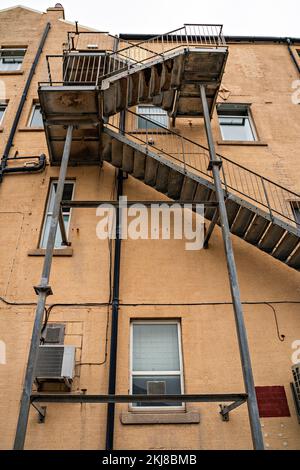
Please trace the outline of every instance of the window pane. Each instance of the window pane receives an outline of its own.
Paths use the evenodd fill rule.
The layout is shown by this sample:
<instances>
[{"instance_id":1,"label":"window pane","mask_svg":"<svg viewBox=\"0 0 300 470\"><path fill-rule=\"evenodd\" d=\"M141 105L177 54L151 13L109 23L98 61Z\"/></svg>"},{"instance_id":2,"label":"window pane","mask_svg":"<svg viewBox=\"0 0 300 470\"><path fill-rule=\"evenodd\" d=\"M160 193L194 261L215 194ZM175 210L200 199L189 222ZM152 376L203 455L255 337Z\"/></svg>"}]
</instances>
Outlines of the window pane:
<instances>
[{"instance_id":1,"label":"window pane","mask_svg":"<svg viewBox=\"0 0 300 470\"><path fill-rule=\"evenodd\" d=\"M3 118L6 108L6 106L4 105L0 105L0 123L2 122Z\"/></svg>"},{"instance_id":2,"label":"window pane","mask_svg":"<svg viewBox=\"0 0 300 470\"><path fill-rule=\"evenodd\" d=\"M220 116L220 123L223 140L244 141L255 141L254 136L249 119L250 118L239 118Z\"/></svg>"},{"instance_id":3,"label":"window pane","mask_svg":"<svg viewBox=\"0 0 300 470\"><path fill-rule=\"evenodd\" d=\"M177 324L133 324L133 371L179 371L180 369L179 350Z\"/></svg>"},{"instance_id":4,"label":"window pane","mask_svg":"<svg viewBox=\"0 0 300 470\"><path fill-rule=\"evenodd\" d=\"M43 120L40 106L39 105L35 105L33 111L30 124L30 127L43 127Z\"/></svg>"},{"instance_id":5,"label":"window pane","mask_svg":"<svg viewBox=\"0 0 300 470\"><path fill-rule=\"evenodd\" d=\"M5 71L13 71L20 70L26 50L24 49L1 49L0 52L0 70Z\"/></svg>"},{"instance_id":6,"label":"window pane","mask_svg":"<svg viewBox=\"0 0 300 470\"><path fill-rule=\"evenodd\" d=\"M180 375L175 376L133 376L132 393L135 394L143 394L147 395L149 390L151 387L151 382L164 382L165 393L168 394L181 394L181 388ZM143 406L147 407L152 406L182 406L181 402L177 403L173 402L137 402L132 404L135 406Z\"/></svg>"},{"instance_id":7,"label":"window pane","mask_svg":"<svg viewBox=\"0 0 300 470\"><path fill-rule=\"evenodd\" d=\"M52 213L53 212L55 196L57 188L57 184L56 182L51 185L51 188L47 205L47 211L45 223L41 240L40 247L44 249L46 248L50 229ZM68 200L72 200L73 191L74 183L65 183L63 195L63 199ZM60 248L65 248L62 244L62 240L61 233L59 225L58 226L55 241L55 248L59 249ZM70 208L64 208L63 212L63 216L66 232L68 228L70 217Z\"/></svg>"},{"instance_id":8,"label":"window pane","mask_svg":"<svg viewBox=\"0 0 300 470\"><path fill-rule=\"evenodd\" d=\"M167 128L168 126L168 116L166 111L158 107L150 106L138 106L138 114L147 118L151 121ZM155 125L147 121L142 117L138 117L138 129L153 129L160 127Z\"/></svg>"}]
</instances>

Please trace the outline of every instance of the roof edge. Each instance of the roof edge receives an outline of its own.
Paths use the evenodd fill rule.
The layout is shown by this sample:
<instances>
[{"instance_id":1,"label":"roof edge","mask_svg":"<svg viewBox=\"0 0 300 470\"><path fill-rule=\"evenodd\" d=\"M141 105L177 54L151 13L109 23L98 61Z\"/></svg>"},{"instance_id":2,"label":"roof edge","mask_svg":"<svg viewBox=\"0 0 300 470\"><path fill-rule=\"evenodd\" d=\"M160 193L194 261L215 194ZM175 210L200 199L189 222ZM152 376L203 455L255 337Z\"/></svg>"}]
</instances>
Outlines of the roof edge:
<instances>
[{"instance_id":1,"label":"roof edge","mask_svg":"<svg viewBox=\"0 0 300 470\"><path fill-rule=\"evenodd\" d=\"M264 42L279 43L288 43L289 41L292 43L300 43L300 38L295 37L291 37L285 36L287 37L265 36L243 36L225 35L225 40L229 43L239 43L243 42L248 43L260 43ZM120 39L129 40L141 40L141 41L150 39L154 36L159 36L159 34L134 34L120 33L119 35Z\"/></svg>"}]
</instances>

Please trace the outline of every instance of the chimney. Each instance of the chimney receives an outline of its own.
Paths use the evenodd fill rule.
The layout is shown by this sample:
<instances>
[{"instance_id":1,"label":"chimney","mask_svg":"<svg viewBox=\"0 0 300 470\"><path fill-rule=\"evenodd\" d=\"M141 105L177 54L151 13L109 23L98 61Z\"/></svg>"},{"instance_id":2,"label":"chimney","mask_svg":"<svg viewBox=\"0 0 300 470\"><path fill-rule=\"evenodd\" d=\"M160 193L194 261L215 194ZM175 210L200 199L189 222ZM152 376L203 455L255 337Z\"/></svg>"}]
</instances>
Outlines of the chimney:
<instances>
[{"instance_id":1,"label":"chimney","mask_svg":"<svg viewBox=\"0 0 300 470\"><path fill-rule=\"evenodd\" d=\"M65 19L64 8L61 3L56 3L54 7L51 7L47 9L47 15L50 16L50 19Z\"/></svg>"}]
</instances>

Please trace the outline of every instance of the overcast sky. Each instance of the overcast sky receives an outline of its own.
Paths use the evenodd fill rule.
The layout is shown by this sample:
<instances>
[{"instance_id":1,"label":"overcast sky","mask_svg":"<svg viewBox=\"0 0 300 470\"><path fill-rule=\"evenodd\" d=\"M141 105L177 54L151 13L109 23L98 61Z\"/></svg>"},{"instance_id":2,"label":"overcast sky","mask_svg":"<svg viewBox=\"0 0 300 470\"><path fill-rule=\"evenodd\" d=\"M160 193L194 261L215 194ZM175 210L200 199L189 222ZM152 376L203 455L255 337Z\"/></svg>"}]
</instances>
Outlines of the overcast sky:
<instances>
[{"instance_id":1,"label":"overcast sky","mask_svg":"<svg viewBox=\"0 0 300 470\"><path fill-rule=\"evenodd\" d=\"M300 0L212 0L208 1L198 0L117 0L62 0L61 2L65 9L66 19L72 21L78 20L80 24L92 27L102 31L108 31L112 33L163 33L180 27L185 23L219 23L224 24L224 33L232 35L281 36L300 37ZM44 12L48 7L55 5L55 0L24 0L24 5ZM19 0L0 0L0 9L16 5Z\"/></svg>"}]
</instances>

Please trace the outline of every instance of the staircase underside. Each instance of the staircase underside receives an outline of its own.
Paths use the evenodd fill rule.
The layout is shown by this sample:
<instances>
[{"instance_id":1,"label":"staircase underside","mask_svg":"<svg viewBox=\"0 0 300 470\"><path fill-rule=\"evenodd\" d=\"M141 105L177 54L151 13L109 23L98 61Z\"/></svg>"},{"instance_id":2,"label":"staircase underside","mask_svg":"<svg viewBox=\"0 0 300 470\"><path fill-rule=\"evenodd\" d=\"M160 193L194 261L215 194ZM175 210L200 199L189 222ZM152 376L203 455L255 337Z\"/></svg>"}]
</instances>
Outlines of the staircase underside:
<instances>
[{"instance_id":1,"label":"staircase underside","mask_svg":"<svg viewBox=\"0 0 300 470\"><path fill-rule=\"evenodd\" d=\"M93 165L99 163L101 156L101 139L103 118L107 118L131 106L135 106L139 104L151 104L159 106L168 111L169 115L175 117L203 117L203 112L199 87L200 83L205 83L209 109L212 114L214 108L228 53L226 48L211 49L207 48L199 49L178 49L163 58L156 59L129 70L117 74L105 80L98 86L92 86L83 84L74 86L67 84L60 86L41 85L39 89L39 97L43 114L46 135L50 156L50 164L55 165L60 165L66 133L66 126L71 124L75 125L70 161L70 165Z\"/></svg>"},{"instance_id":2,"label":"staircase underside","mask_svg":"<svg viewBox=\"0 0 300 470\"><path fill-rule=\"evenodd\" d=\"M119 168L172 199L186 201L215 201L215 193L213 180L208 179L173 162L169 159L131 141L125 136L118 134L107 128L105 130L106 136L102 154L104 159L115 167ZM300 231L296 228L278 218L272 217L262 209L241 198L237 194L229 193L226 200L226 204L230 230L234 234L293 268L300 270ZM212 220L216 209L212 207L207 207L204 213L205 219Z\"/></svg>"}]
</instances>

